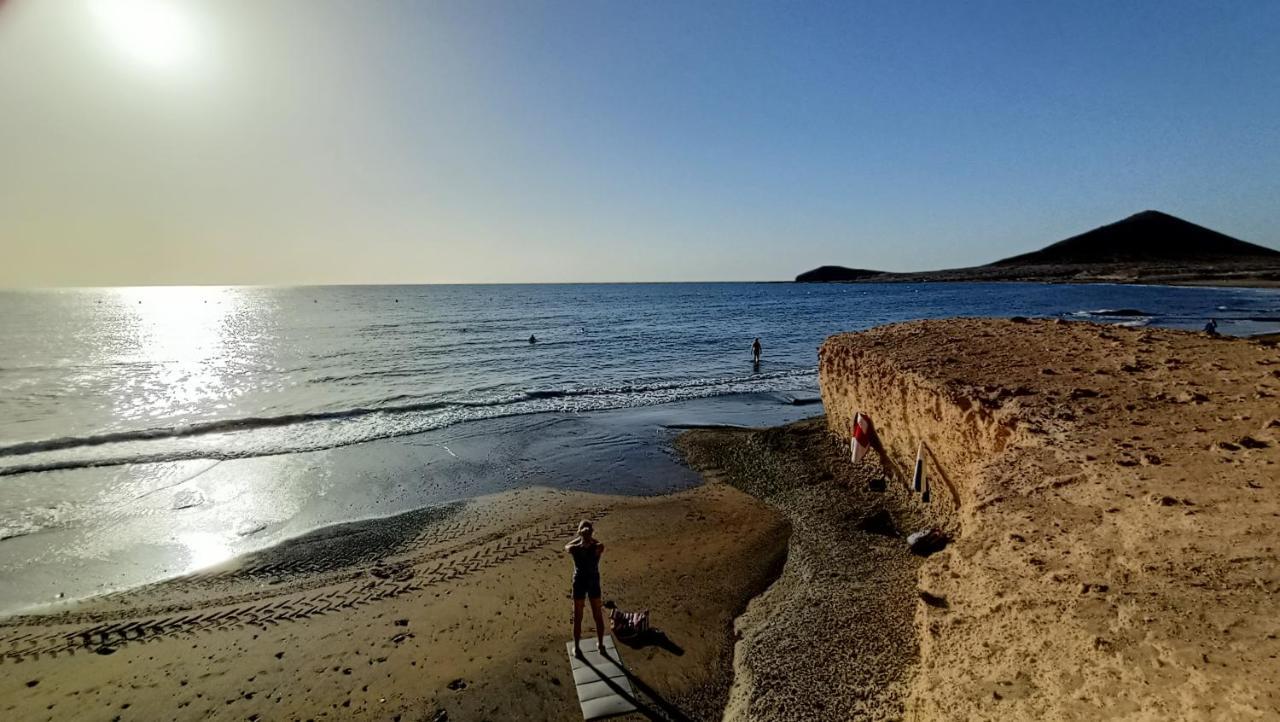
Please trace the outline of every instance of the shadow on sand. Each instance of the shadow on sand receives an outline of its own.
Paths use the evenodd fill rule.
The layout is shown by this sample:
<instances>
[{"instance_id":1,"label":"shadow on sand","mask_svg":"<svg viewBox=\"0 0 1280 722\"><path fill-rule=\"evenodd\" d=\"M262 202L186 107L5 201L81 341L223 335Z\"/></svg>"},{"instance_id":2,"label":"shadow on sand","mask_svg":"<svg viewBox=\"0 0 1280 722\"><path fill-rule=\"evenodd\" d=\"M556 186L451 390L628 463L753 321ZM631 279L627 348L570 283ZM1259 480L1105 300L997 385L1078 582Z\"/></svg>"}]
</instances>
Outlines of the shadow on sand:
<instances>
[{"instance_id":1,"label":"shadow on sand","mask_svg":"<svg viewBox=\"0 0 1280 722\"><path fill-rule=\"evenodd\" d=\"M691 718L632 672L624 667L623 672L638 693L634 695L610 678L588 660L582 660L590 668L618 695L636 706L638 712L651 720L660 720L666 722L692 722ZM677 656L684 654L684 650L660 630L651 629L623 643L635 650L650 646L657 646Z\"/></svg>"},{"instance_id":2,"label":"shadow on sand","mask_svg":"<svg viewBox=\"0 0 1280 722\"><path fill-rule=\"evenodd\" d=\"M658 647L676 656L683 656L685 650L670 639L666 633L657 629L649 629L642 633L626 639L615 636L615 639L632 648L637 650L652 646Z\"/></svg>"}]
</instances>

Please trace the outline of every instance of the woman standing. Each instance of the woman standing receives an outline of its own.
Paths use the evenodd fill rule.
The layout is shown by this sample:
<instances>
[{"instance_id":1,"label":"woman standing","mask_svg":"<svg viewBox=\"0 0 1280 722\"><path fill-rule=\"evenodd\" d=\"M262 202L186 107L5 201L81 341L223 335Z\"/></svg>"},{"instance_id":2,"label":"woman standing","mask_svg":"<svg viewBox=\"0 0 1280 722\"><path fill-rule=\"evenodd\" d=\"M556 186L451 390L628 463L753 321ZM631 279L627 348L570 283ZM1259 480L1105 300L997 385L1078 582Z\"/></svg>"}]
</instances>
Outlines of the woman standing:
<instances>
[{"instance_id":1,"label":"woman standing","mask_svg":"<svg viewBox=\"0 0 1280 722\"><path fill-rule=\"evenodd\" d=\"M590 599L598 640L597 650L602 654L606 653L604 642L604 628L601 598L601 588L599 570L599 560L604 551L604 544L594 538L592 522L583 519L578 526L578 536L565 546L565 550L573 557L574 571L572 583L572 594L574 606L573 617L573 624L575 655L582 658L582 652L579 645L584 603L584 599Z\"/></svg>"}]
</instances>

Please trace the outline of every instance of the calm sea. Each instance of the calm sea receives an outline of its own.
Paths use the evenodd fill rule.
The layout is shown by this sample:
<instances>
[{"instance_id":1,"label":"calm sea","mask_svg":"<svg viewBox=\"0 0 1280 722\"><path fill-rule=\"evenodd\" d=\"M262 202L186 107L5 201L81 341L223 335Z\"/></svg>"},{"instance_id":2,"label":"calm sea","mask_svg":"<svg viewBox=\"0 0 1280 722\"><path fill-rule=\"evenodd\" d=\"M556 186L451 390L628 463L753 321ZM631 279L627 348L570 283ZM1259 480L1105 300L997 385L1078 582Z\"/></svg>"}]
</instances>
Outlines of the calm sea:
<instances>
[{"instance_id":1,"label":"calm sea","mask_svg":"<svg viewBox=\"0 0 1280 722\"><path fill-rule=\"evenodd\" d=\"M450 490L427 496L412 489L432 487L433 466L420 459L392 464L382 483L404 489L391 504L350 502L372 483L364 470L424 438L480 438L534 428L542 419L657 406L703 420L751 423L730 406L812 400L816 390L816 348L828 334L907 319L959 316L1047 316L1193 329L1215 316L1223 333L1244 334L1280 328L1280 291L1107 285L969 284L880 285L705 284L264 288L216 287L0 291L0 574L38 573L75 559L84 588L107 586L101 569L128 568L140 547L173 544L188 556L118 577L117 585L190 568L333 521L372 515L493 487L480 481L530 459L527 444L506 455L500 444L487 446L485 466L452 473ZM203 555L182 535L231 528L234 539ZM506 476L506 487L542 482L556 471L543 457L541 474ZM322 513L303 513L327 493L349 500ZM332 479L336 449L365 449L341 459L352 472ZM614 411L598 418L616 419L623 413L674 425L680 414L638 415ZM750 347L756 336L763 340L764 362L753 368ZM235 488L248 484L265 495L249 504ZM571 465L572 452L553 457Z\"/></svg>"}]
</instances>

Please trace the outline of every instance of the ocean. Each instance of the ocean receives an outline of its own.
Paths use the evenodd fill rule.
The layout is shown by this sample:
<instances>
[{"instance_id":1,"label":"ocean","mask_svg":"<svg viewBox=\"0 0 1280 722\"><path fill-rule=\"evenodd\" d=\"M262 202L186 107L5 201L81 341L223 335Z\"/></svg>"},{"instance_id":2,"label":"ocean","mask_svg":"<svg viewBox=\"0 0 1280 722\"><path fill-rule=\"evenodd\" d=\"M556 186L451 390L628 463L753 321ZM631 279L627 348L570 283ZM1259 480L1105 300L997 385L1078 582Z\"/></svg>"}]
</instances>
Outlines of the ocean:
<instances>
[{"instance_id":1,"label":"ocean","mask_svg":"<svg viewBox=\"0 0 1280 722\"><path fill-rule=\"evenodd\" d=\"M817 414L816 348L829 334L909 319L961 316L1032 316L1197 329L1214 316L1222 333L1242 335L1280 329L1280 290L1109 285L718 283L712 284L508 285L257 288L221 287L70 289L0 292L0 576L0 613L26 610L199 569L317 528L535 484L620 493L659 493L697 482L672 454L669 441L679 429L702 424L765 425ZM764 361L753 366L750 343L760 337Z\"/></svg>"}]
</instances>

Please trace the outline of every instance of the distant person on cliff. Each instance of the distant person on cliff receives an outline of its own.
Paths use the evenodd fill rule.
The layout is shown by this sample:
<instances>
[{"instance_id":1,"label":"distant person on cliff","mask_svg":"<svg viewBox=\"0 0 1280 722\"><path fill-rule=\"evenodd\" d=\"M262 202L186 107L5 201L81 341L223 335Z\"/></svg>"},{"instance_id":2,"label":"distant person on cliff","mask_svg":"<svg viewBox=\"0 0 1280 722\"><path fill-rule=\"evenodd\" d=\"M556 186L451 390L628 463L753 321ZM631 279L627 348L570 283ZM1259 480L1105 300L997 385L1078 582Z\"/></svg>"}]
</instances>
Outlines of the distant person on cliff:
<instances>
[{"instance_id":1,"label":"distant person on cliff","mask_svg":"<svg viewBox=\"0 0 1280 722\"><path fill-rule=\"evenodd\" d=\"M580 645L581 627L585 599L590 599L598 640L597 650L602 654L606 654L604 643L605 628L602 609L599 561L606 548L603 543L593 537L593 524L587 520L582 520L578 527L578 535L564 547L575 563L572 584L574 651L575 656L582 657Z\"/></svg>"},{"instance_id":2,"label":"distant person on cliff","mask_svg":"<svg viewBox=\"0 0 1280 722\"><path fill-rule=\"evenodd\" d=\"M1217 324L1216 320L1211 318L1204 326L1204 331L1207 335L1212 336L1218 336L1217 328Z\"/></svg>"},{"instance_id":3,"label":"distant person on cliff","mask_svg":"<svg viewBox=\"0 0 1280 722\"><path fill-rule=\"evenodd\" d=\"M760 339L756 337L752 345L753 357L753 363L757 365L761 362L762 347Z\"/></svg>"}]
</instances>

